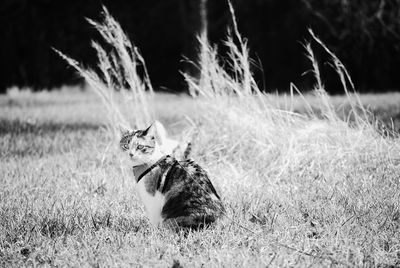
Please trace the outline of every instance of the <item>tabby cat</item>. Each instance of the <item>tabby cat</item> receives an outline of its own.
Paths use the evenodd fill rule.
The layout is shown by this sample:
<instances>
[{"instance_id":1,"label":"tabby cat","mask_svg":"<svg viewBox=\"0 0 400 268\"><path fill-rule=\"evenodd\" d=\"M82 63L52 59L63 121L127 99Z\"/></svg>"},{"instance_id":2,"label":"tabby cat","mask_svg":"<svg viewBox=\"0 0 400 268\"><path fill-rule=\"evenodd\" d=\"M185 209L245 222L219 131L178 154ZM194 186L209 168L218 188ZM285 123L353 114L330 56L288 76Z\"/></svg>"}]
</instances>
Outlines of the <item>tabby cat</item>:
<instances>
[{"instance_id":1,"label":"tabby cat","mask_svg":"<svg viewBox=\"0 0 400 268\"><path fill-rule=\"evenodd\" d=\"M160 226L196 228L203 227L212 223L218 219L223 214L224 208L219 196L205 171L197 164L190 160L185 160L179 161L174 157L167 154L162 150L163 146L157 131L157 127L153 124L145 130L127 131L123 133L120 142L121 149L129 155L135 180L137 184L137 189L145 208L148 217L151 223L156 226Z\"/></svg>"}]
</instances>

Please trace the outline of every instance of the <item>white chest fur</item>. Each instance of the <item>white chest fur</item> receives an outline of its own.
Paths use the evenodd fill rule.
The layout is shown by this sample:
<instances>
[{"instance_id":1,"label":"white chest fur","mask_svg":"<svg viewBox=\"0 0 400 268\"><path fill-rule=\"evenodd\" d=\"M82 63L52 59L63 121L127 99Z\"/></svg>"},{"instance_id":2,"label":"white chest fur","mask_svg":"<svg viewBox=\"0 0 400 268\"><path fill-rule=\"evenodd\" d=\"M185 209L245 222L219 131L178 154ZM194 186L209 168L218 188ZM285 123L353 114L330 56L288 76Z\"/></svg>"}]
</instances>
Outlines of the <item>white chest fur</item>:
<instances>
[{"instance_id":1,"label":"white chest fur","mask_svg":"<svg viewBox=\"0 0 400 268\"><path fill-rule=\"evenodd\" d=\"M146 178L141 179L136 185L137 190L142 201L145 207L146 213L152 225L157 226L158 226L162 223L163 219L161 215L162 209L165 203L165 196L163 195L158 191L155 192L155 196L146 191L145 182Z\"/></svg>"}]
</instances>

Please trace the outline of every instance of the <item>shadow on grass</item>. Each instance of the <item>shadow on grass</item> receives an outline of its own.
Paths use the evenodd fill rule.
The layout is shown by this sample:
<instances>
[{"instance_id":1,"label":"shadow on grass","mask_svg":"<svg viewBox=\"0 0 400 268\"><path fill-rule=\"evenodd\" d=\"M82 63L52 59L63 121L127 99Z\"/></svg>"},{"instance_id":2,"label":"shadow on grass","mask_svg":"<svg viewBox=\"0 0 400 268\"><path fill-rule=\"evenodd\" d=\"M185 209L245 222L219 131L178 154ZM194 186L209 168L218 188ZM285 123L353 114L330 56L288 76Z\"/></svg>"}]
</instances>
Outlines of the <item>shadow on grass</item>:
<instances>
[{"instance_id":1,"label":"shadow on grass","mask_svg":"<svg viewBox=\"0 0 400 268\"><path fill-rule=\"evenodd\" d=\"M52 122L40 123L23 122L19 120L13 120L11 121L3 119L0 119L0 136L3 136L7 134L15 134L15 135L31 133L34 134L39 134L37 135L55 132L71 132L85 130L91 131L92 130L98 130L102 125L87 123L67 123L65 124Z\"/></svg>"},{"instance_id":2,"label":"shadow on grass","mask_svg":"<svg viewBox=\"0 0 400 268\"><path fill-rule=\"evenodd\" d=\"M18 120L8 120L0 119L0 158L7 159L25 157L42 157L45 155L62 153L82 148L88 141L94 137L99 141L99 136L97 132L101 132L102 125L87 123L69 123L65 124L52 122L38 123L22 122Z\"/></svg>"}]
</instances>

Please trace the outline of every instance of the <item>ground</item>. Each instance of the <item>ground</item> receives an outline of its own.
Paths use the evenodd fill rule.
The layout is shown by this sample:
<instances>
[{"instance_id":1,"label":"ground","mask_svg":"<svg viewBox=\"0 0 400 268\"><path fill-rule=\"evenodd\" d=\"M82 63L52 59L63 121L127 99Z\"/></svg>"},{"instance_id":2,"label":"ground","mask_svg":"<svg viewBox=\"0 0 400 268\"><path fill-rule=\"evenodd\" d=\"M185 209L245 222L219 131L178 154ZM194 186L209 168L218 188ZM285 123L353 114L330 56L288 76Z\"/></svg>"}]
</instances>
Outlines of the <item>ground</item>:
<instances>
[{"instance_id":1,"label":"ground","mask_svg":"<svg viewBox=\"0 0 400 268\"><path fill-rule=\"evenodd\" d=\"M110 152L119 145L112 143L104 126L107 114L96 94L75 89L65 89L60 91L36 93L14 91L0 98L0 266L93 266L198 267L333 266L379 266L400 265L399 152L394 151L390 160L381 154L357 154L357 159L350 157L319 167L320 162L295 154L290 161L304 161L296 168L288 163L284 174L275 168L263 154L253 155L251 148L259 146L250 140L246 143L236 143L225 123L212 129L205 122L192 156L208 171L227 208L227 216L211 228L199 232L177 233L152 227L146 218L133 186L132 178L119 158ZM204 115L197 110L196 101L184 96L158 94L155 103L156 117L165 124L172 135L178 135L187 115L201 123ZM391 93L379 95L362 95L362 100L377 116L390 125L393 116L394 128L399 128L400 108L400 94ZM338 96L333 98L333 102L340 110L345 98ZM285 152L276 147L272 152L278 154ZM277 95L276 102L286 97ZM305 150L314 144L305 143ZM388 142L393 142L393 138L387 137ZM300 103L296 110L302 111Z\"/></svg>"}]
</instances>

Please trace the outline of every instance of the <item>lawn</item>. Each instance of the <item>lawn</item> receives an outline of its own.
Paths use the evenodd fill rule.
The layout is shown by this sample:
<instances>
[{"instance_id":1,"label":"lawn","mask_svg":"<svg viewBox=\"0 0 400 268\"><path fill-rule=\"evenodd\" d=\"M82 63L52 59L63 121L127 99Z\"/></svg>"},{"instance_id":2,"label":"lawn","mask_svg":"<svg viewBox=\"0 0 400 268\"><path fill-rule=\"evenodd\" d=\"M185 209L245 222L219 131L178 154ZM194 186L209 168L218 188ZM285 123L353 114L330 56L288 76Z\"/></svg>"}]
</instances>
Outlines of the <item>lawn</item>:
<instances>
[{"instance_id":1,"label":"lawn","mask_svg":"<svg viewBox=\"0 0 400 268\"><path fill-rule=\"evenodd\" d=\"M124 34L120 26L104 8L102 23L90 22L108 45L105 49L98 43L92 43L99 57L96 71L82 67L79 63L58 52L60 56L84 78L92 90L65 88L59 91L34 93L15 89L0 97L0 266L43 266L231 267L301 267L342 266L389 267L400 266L400 141L398 131L400 124L400 93L358 95L353 93L354 86L344 65L311 30L312 42L322 48L330 57L329 63L336 71L343 87L344 96L329 96L324 89L317 61L309 43L304 45L316 85L310 93L300 94L295 85L290 85L291 93L287 95L265 94L258 86L253 76L246 40L241 37L235 23L226 40L227 56L222 60L214 46L209 45L204 35L199 40L199 79L184 75L194 99L184 95L154 94L142 57ZM191 128L198 129L191 157L207 171L226 208L223 218L212 227L199 231L177 233L150 225L135 192L131 168L118 146L119 140L116 129L119 123L143 127L155 118L163 123L172 137L178 139Z\"/></svg>"},{"instance_id":2,"label":"lawn","mask_svg":"<svg viewBox=\"0 0 400 268\"><path fill-rule=\"evenodd\" d=\"M290 140L279 144L273 138L267 148L260 142L271 134L276 135L276 131L263 125L264 134L248 128L245 122L228 112L223 115L202 105L202 100L195 100L186 96L157 94L152 105L155 109L155 117L164 123L172 135L178 135L185 127L187 116L199 125L200 134L195 143L192 157L208 171L227 209L227 216L211 228L185 234L152 227L145 216L142 205L136 195L129 169L118 156L118 144L113 142L106 127L104 106L94 93L77 89L66 88L60 91L35 93L14 90L0 98L0 266L110 266L199 267L332 266L379 266L400 265L400 226L399 189L400 160L399 141L395 138L375 136L368 140L358 132L354 133L360 140L356 147L346 139L350 134L340 134L344 138L335 142L334 128L325 125L325 120L308 120L306 125L298 126L295 142L303 148L289 146ZM399 118L400 94L362 95L361 100L387 122L389 116ZM346 98L338 96L333 98L335 108L346 102ZM273 101L284 103L285 96L272 96ZM296 109L303 110L299 102ZM285 139L293 136L288 132Z\"/></svg>"}]
</instances>

